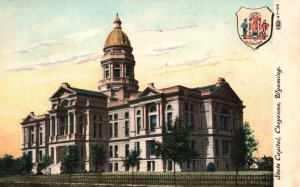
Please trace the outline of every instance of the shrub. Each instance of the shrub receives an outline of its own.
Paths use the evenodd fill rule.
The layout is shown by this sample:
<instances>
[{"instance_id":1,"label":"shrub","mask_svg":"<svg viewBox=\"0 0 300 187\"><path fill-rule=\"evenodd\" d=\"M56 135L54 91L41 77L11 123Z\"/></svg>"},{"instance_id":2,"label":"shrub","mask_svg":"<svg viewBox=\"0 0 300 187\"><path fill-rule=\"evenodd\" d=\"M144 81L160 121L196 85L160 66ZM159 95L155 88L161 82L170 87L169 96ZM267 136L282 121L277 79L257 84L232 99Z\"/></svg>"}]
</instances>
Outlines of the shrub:
<instances>
[{"instance_id":1,"label":"shrub","mask_svg":"<svg viewBox=\"0 0 300 187\"><path fill-rule=\"evenodd\" d=\"M214 163L210 162L207 166L207 171L212 172L214 172L216 169Z\"/></svg>"}]
</instances>

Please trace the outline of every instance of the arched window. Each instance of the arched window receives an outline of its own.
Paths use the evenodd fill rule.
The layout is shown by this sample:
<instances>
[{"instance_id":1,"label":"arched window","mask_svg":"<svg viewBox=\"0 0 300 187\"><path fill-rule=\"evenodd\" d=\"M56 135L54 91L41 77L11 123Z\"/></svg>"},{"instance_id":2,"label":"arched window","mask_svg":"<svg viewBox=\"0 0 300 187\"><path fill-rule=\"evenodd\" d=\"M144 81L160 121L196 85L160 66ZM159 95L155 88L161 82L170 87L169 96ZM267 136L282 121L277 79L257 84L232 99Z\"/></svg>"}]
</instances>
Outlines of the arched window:
<instances>
[{"instance_id":1,"label":"arched window","mask_svg":"<svg viewBox=\"0 0 300 187\"><path fill-rule=\"evenodd\" d=\"M62 101L60 105L61 110L62 109L65 109L68 105L69 101L65 99L65 100Z\"/></svg>"},{"instance_id":2,"label":"arched window","mask_svg":"<svg viewBox=\"0 0 300 187\"><path fill-rule=\"evenodd\" d=\"M157 110L155 105L154 105L150 107L150 112L156 112L156 110Z\"/></svg>"},{"instance_id":3,"label":"arched window","mask_svg":"<svg viewBox=\"0 0 300 187\"><path fill-rule=\"evenodd\" d=\"M172 105L167 105L166 110L171 110L172 109Z\"/></svg>"},{"instance_id":4,"label":"arched window","mask_svg":"<svg viewBox=\"0 0 300 187\"><path fill-rule=\"evenodd\" d=\"M141 115L141 110L138 110L136 113L136 115Z\"/></svg>"}]
</instances>

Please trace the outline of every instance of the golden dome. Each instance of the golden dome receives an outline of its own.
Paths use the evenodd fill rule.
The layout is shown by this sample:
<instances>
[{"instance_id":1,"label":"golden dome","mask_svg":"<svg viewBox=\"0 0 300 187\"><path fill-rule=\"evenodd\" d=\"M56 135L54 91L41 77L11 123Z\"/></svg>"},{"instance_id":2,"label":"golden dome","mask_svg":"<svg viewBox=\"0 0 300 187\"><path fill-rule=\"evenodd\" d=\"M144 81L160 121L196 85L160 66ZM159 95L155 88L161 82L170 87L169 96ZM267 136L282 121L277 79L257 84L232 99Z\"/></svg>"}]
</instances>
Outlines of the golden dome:
<instances>
[{"instance_id":1,"label":"golden dome","mask_svg":"<svg viewBox=\"0 0 300 187\"><path fill-rule=\"evenodd\" d=\"M104 47L105 48L112 46L124 46L131 47L130 41L125 33L122 31L121 26L121 21L118 16L118 14L117 13L115 20L114 19L115 28L111 31L106 40Z\"/></svg>"}]
</instances>

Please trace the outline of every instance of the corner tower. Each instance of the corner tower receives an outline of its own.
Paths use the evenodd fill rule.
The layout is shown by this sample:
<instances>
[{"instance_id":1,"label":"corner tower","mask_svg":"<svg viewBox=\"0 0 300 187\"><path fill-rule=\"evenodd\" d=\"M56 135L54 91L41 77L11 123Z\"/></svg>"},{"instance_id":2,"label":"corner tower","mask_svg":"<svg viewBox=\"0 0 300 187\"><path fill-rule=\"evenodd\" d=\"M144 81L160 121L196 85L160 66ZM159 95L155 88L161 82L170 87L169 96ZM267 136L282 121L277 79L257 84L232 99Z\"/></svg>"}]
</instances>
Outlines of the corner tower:
<instances>
[{"instance_id":1,"label":"corner tower","mask_svg":"<svg viewBox=\"0 0 300 187\"><path fill-rule=\"evenodd\" d=\"M104 54L102 57L101 64L103 71L103 75L102 79L98 83L98 87L99 91L107 95L110 101L118 100L122 100L128 98L130 94L137 93L139 88L138 83L134 76L134 70L135 62L130 41L127 36L122 30L121 25L121 21L117 14L114 22L115 26L108 36L104 45Z\"/></svg>"}]
</instances>

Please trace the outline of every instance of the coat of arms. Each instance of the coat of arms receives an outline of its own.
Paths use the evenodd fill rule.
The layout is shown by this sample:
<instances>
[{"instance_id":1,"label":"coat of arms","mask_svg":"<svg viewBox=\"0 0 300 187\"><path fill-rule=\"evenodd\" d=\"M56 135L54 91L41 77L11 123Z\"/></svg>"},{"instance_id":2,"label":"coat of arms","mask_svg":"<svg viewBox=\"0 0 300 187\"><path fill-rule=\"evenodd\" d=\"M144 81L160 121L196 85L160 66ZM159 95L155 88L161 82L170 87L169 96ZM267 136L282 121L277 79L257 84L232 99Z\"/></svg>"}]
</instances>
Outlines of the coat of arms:
<instances>
[{"instance_id":1,"label":"coat of arms","mask_svg":"<svg viewBox=\"0 0 300 187\"><path fill-rule=\"evenodd\" d=\"M236 14L237 18L237 27L239 36L244 43L253 49L256 49L267 42L268 42L271 37L272 33L273 16L273 12L267 7L264 7L255 9L251 9L243 7L242 6Z\"/></svg>"}]
</instances>

